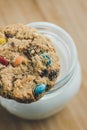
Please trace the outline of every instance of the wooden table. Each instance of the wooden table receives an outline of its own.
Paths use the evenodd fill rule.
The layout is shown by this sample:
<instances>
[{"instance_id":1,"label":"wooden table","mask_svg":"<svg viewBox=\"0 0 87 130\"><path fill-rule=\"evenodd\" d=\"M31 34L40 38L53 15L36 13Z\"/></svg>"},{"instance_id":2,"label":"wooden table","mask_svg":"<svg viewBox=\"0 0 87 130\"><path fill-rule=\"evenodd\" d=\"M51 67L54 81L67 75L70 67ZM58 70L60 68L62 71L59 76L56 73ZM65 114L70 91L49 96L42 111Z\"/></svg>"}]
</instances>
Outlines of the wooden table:
<instances>
[{"instance_id":1,"label":"wooden table","mask_svg":"<svg viewBox=\"0 0 87 130\"><path fill-rule=\"evenodd\" d=\"M0 106L0 130L87 130L87 0L0 0L0 25L6 25L16 23L23 23L25 24L34 21L46 21L54 23L62 27L70 33L76 43L78 51L80 61L82 68L82 81L81 88L79 92L76 97L71 100L64 110L57 114L47 119L38 121L31 121L20 119L10 114L4 109Z\"/></svg>"}]
</instances>

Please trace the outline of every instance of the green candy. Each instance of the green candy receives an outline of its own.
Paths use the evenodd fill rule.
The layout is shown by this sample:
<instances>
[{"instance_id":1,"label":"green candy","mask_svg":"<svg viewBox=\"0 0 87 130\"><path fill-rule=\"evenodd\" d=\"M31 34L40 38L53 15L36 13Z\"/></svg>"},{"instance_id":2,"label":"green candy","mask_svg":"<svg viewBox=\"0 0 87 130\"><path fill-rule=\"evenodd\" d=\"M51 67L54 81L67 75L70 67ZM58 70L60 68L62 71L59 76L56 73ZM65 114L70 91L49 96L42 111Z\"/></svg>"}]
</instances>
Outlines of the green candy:
<instances>
[{"instance_id":1,"label":"green candy","mask_svg":"<svg viewBox=\"0 0 87 130\"><path fill-rule=\"evenodd\" d=\"M51 61L50 57L45 54L42 54L43 57L46 61L46 66L49 66L51 63Z\"/></svg>"}]
</instances>

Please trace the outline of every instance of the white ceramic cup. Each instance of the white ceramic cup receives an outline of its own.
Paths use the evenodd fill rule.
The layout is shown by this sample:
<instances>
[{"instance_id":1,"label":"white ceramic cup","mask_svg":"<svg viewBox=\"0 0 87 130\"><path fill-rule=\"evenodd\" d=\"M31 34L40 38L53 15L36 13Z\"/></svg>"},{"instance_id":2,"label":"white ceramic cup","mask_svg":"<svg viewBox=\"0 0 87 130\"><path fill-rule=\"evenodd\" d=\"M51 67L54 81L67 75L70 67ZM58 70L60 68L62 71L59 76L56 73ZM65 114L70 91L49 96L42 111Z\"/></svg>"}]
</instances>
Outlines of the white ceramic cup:
<instances>
[{"instance_id":1,"label":"white ceramic cup","mask_svg":"<svg viewBox=\"0 0 87 130\"><path fill-rule=\"evenodd\" d=\"M2 97L0 97L0 101L1 105L5 108L11 113L17 116L27 119L42 119L50 116L60 111L71 98L75 96L78 91L80 87L81 79L81 71L76 49L75 44L72 39L68 33L58 26L50 23L44 22L35 22L27 25L35 28L38 29L39 32L48 37L52 40L55 47L57 51L59 58L60 58L61 70L59 78L56 84L53 89L49 91L46 95L39 100L30 104L27 104L19 103L15 101L10 99L6 99Z\"/></svg>"}]
</instances>

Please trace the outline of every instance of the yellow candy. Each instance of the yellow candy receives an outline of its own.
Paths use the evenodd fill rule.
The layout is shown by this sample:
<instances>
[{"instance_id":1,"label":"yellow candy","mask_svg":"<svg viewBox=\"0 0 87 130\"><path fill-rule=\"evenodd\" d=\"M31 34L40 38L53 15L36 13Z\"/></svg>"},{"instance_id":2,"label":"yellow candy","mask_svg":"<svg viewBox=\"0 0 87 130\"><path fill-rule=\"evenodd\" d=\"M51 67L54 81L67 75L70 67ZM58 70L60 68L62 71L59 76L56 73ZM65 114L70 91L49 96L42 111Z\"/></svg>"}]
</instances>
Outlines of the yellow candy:
<instances>
[{"instance_id":1,"label":"yellow candy","mask_svg":"<svg viewBox=\"0 0 87 130\"><path fill-rule=\"evenodd\" d=\"M4 38L0 38L0 44L4 44L6 41L6 39Z\"/></svg>"}]
</instances>

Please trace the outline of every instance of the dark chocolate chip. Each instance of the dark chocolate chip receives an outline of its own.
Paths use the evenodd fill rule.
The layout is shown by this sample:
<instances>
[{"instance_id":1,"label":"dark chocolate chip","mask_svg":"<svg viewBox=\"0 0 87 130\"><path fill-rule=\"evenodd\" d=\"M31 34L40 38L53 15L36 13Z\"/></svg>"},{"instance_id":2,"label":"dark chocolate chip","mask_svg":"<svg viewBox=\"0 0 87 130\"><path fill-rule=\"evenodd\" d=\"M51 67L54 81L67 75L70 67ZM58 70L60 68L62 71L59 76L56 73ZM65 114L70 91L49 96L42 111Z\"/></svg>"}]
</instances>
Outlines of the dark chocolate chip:
<instances>
[{"instance_id":1,"label":"dark chocolate chip","mask_svg":"<svg viewBox=\"0 0 87 130\"><path fill-rule=\"evenodd\" d=\"M43 70L42 71L40 74L41 77L47 76L48 74L48 70L45 69Z\"/></svg>"},{"instance_id":2,"label":"dark chocolate chip","mask_svg":"<svg viewBox=\"0 0 87 130\"><path fill-rule=\"evenodd\" d=\"M13 41L11 44L12 47L15 47L15 43Z\"/></svg>"},{"instance_id":3,"label":"dark chocolate chip","mask_svg":"<svg viewBox=\"0 0 87 130\"><path fill-rule=\"evenodd\" d=\"M31 57L30 53L28 49L27 49L22 52L25 54L30 60L31 58Z\"/></svg>"},{"instance_id":4,"label":"dark chocolate chip","mask_svg":"<svg viewBox=\"0 0 87 130\"><path fill-rule=\"evenodd\" d=\"M53 70L49 73L48 77L50 80L51 81L55 79L56 77L57 79L57 72L54 70Z\"/></svg>"},{"instance_id":5,"label":"dark chocolate chip","mask_svg":"<svg viewBox=\"0 0 87 130\"><path fill-rule=\"evenodd\" d=\"M5 36L8 38L12 38L13 36L13 35L7 32L5 32Z\"/></svg>"},{"instance_id":6,"label":"dark chocolate chip","mask_svg":"<svg viewBox=\"0 0 87 130\"><path fill-rule=\"evenodd\" d=\"M6 97L7 95L7 93L5 92L3 92L3 96Z\"/></svg>"},{"instance_id":7,"label":"dark chocolate chip","mask_svg":"<svg viewBox=\"0 0 87 130\"><path fill-rule=\"evenodd\" d=\"M0 85L0 89L4 88L3 87L1 83Z\"/></svg>"},{"instance_id":8,"label":"dark chocolate chip","mask_svg":"<svg viewBox=\"0 0 87 130\"><path fill-rule=\"evenodd\" d=\"M51 87L51 85L47 84L46 89L47 92Z\"/></svg>"},{"instance_id":9,"label":"dark chocolate chip","mask_svg":"<svg viewBox=\"0 0 87 130\"><path fill-rule=\"evenodd\" d=\"M18 79L14 76L13 75L12 83L16 81Z\"/></svg>"},{"instance_id":10,"label":"dark chocolate chip","mask_svg":"<svg viewBox=\"0 0 87 130\"><path fill-rule=\"evenodd\" d=\"M36 84L37 84L37 82L34 78L33 82Z\"/></svg>"},{"instance_id":11,"label":"dark chocolate chip","mask_svg":"<svg viewBox=\"0 0 87 130\"><path fill-rule=\"evenodd\" d=\"M23 77L25 74L22 74Z\"/></svg>"},{"instance_id":12,"label":"dark chocolate chip","mask_svg":"<svg viewBox=\"0 0 87 130\"><path fill-rule=\"evenodd\" d=\"M2 76L0 74L0 79L2 79Z\"/></svg>"}]
</instances>

